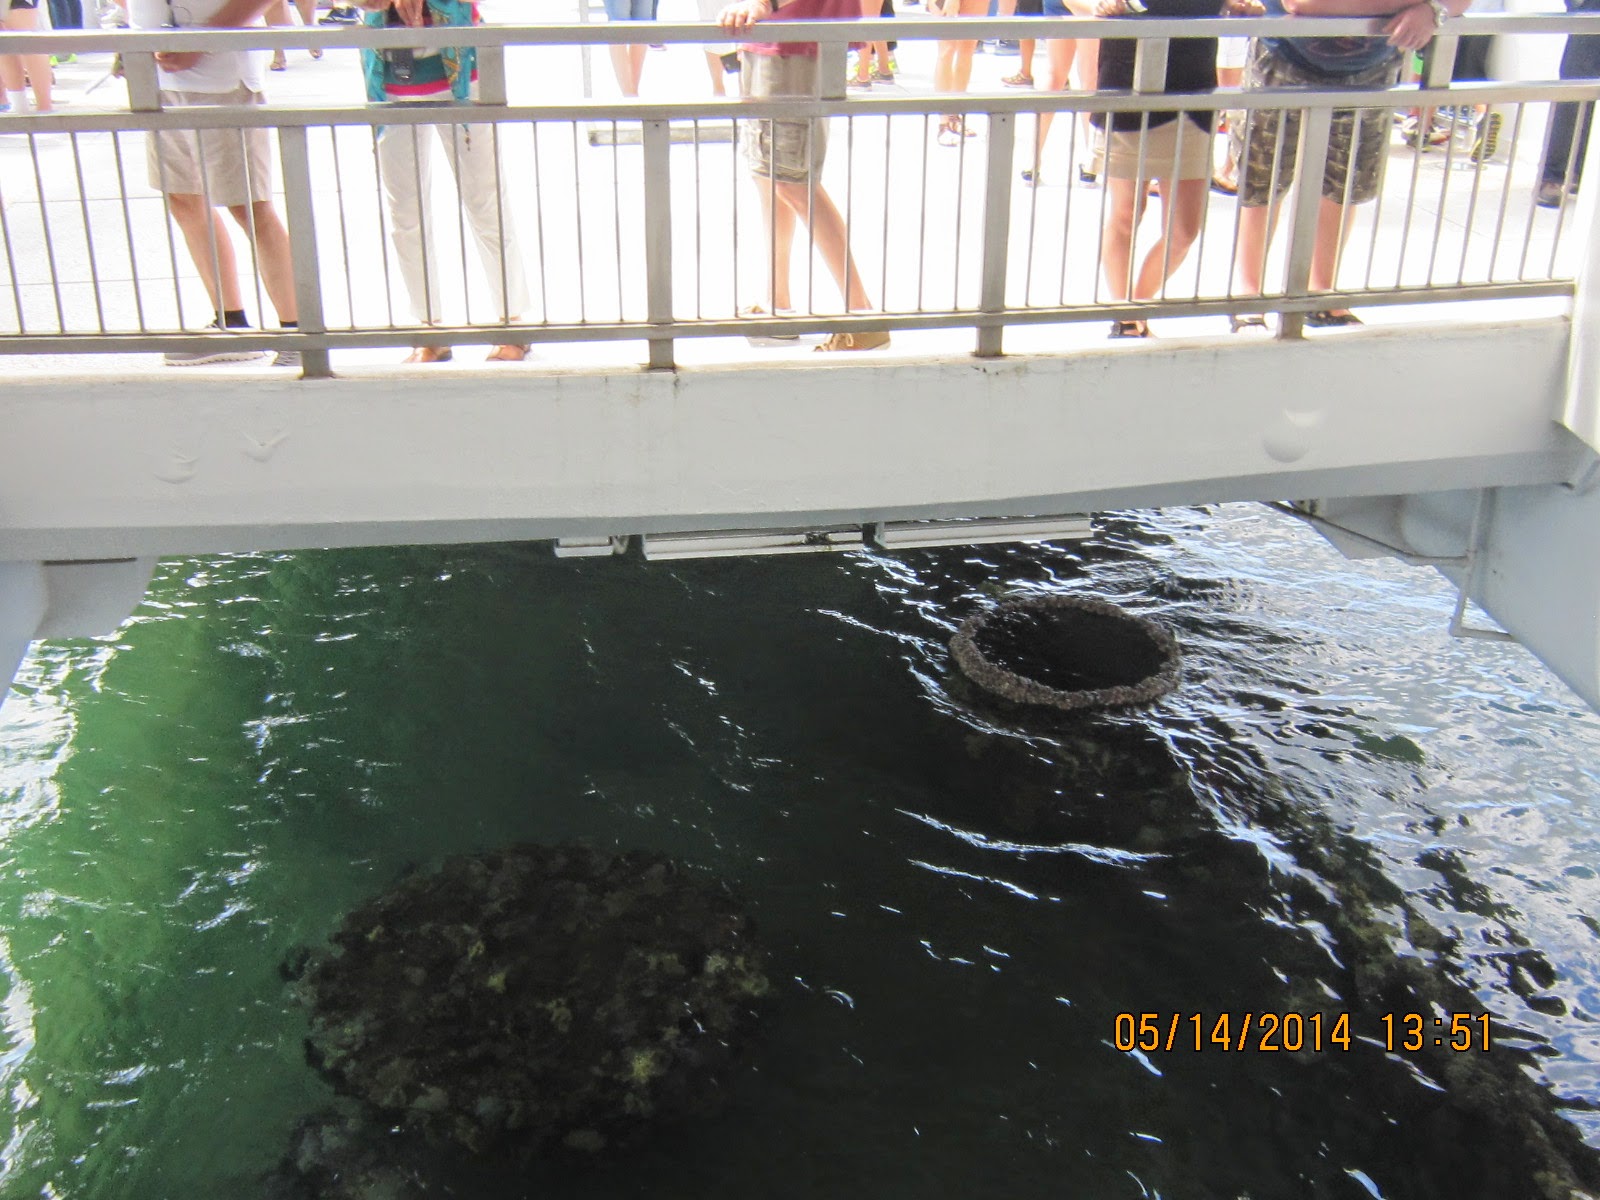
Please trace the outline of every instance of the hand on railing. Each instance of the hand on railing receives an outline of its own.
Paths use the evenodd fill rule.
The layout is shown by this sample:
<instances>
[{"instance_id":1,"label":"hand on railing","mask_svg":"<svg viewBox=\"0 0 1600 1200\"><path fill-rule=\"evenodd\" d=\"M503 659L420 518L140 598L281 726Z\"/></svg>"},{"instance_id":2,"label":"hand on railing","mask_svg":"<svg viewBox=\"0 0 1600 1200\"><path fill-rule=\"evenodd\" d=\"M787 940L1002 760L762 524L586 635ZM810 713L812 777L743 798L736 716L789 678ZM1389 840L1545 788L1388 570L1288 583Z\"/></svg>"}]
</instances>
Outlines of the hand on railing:
<instances>
[{"instance_id":1,"label":"hand on railing","mask_svg":"<svg viewBox=\"0 0 1600 1200\"><path fill-rule=\"evenodd\" d=\"M731 33L744 32L772 14L772 5L766 0L737 0L723 9L719 17L719 23L724 30Z\"/></svg>"},{"instance_id":2,"label":"hand on railing","mask_svg":"<svg viewBox=\"0 0 1600 1200\"><path fill-rule=\"evenodd\" d=\"M1419 51L1427 45L1447 14L1443 6L1431 0L1404 9L1392 17L1382 25L1381 30L1387 37L1389 44L1407 52Z\"/></svg>"}]
</instances>

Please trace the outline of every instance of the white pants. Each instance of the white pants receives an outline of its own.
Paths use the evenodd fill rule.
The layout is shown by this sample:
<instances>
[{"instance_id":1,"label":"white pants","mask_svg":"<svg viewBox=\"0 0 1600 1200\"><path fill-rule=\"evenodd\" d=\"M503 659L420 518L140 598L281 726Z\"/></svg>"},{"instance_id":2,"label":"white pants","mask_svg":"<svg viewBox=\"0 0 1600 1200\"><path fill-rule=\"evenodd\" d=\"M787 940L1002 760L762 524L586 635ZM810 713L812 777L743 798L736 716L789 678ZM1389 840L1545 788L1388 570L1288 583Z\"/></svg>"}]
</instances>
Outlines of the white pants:
<instances>
[{"instance_id":1,"label":"white pants","mask_svg":"<svg viewBox=\"0 0 1600 1200\"><path fill-rule=\"evenodd\" d=\"M432 218L429 212L432 148L437 139L454 176L461 203L501 320L521 318L528 304L525 274L496 148L495 127L490 124L467 125L391 125L383 127L377 139L377 158L390 218L391 236L414 315L418 323L433 324L441 321L440 274L442 268L434 248Z\"/></svg>"}]
</instances>

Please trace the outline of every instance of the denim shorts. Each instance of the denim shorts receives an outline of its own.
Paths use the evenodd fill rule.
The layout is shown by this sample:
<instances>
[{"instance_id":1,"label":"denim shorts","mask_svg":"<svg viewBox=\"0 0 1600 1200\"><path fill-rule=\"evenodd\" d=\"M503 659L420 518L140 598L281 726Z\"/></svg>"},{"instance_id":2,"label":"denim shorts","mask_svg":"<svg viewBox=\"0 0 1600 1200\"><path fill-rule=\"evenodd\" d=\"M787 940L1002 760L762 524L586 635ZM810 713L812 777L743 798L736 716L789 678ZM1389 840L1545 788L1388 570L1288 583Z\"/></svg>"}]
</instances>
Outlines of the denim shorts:
<instances>
[{"instance_id":1,"label":"denim shorts","mask_svg":"<svg viewBox=\"0 0 1600 1200\"><path fill-rule=\"evenodd\" d=\"M609 21L646 20L652 19L653 0L604 0L605 10Z\"/></svg>"}]
</instances>

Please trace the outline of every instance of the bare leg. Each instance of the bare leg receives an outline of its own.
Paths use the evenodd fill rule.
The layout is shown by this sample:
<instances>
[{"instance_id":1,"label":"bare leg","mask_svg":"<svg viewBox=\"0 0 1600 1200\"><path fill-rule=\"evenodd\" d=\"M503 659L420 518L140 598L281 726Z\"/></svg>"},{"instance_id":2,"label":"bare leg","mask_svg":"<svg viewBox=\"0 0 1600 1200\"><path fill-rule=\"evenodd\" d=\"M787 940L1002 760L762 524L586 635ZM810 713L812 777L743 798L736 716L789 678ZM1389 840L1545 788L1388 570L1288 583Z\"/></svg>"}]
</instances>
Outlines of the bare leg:
<instances>
[{"instance_id":1,"label":"bare leg","mask_svg":"<svg viewBox=\"0 0 1600 1200\"><path fill-rule=\"evenodd\" d=\"M780 205L807 224L817 249L844 297L847 311L868 311L872 307L849 247L844 217L820 184L788 183L780 181L775 185Z\"/></svg>"},{"instance_id":2,"label":"bare leg","mask_svg":"<svg viewBox=\"0 0 1600 1200\"><path fill-rule=\"evenodd\" d=\"M266 24L275 27L289 27L293 25L288 0L274 0L265 10ZM271 62L271 70L286 70L286 56L284 50L274 50Z\"/></svg>"},{"instance_id":3,"label":"bare leg","mask_svg":"<svg viewBox=\"0 0 1600 1200\"><path fill-rule=\"evenodd\" d=\"M768 268L767 297L772 313L793 310L790 279L793 243L797 228L795 210L782 199L783 189L800 185L776 183L769 177L758 174L753 177L763 210L764 226L768 233L768 242L763 259Z\"/></svg>"},{"instance_id":4,"label":"bare leg","mask_svg":"<svg viewBox=\"0 0 1600 1200\"><path fill-rule=\"evenodd\" d=\"M1334 288L1338 264L1350 229L1345 219L1347 207L1324 196L1320 203L1310 273L1309 286L1312 291L1330 291ZM1349 310L1329 310L1340 316Z\"/></svg>"},{"instance_id":5,"label":"bare leg","mask_svg":"<svg viewBox=\"0 0 1600 1200\"><path fill-rule=\"evenodd\" d=\"M32 87L34 107L39 112L50 112L53 108L51 93L52 71L49 55L0 55L0 75L8 92L19 92L23 90L25 77ZM18 9L6 11L0 27L13 32L34 32L38 27L37 9Z\"/></svg>"},{"instance_id":6,"label":"bare leg","mask_svg":"<svg viewBox=\"0 0 1600 1200\"><path fill-rule=\"evenodd\" d=\"M1235 268L1240 284L1240 292L1251 295L1260 295L1263 289L1264 261L1277 220L1280 202L1256 206L1241 206L1239 217L1239 232L1235 263Z\"/></svg>"},{"instance_id":7,"label":"bare leg","mask_svg":"<svg viewBox=\"0 0 1600 1200\"><path fill-rule=\"evenodd\" d=\"M633 98L638 97L643 67L648 47L642 43L632 45L612 45L609 49L619 87L624 97Z\"/></svg>"},{"instance_id":8,"label":"bare leg","mask_svg":"<svg viewBox=\"0 0 1600 1200\"><path fill-rule=\"evenodd\" d=\"M1142 261L1133 294L1136 299L1153 299L1160 294L1166 281L1182 264L1198 236L1202 221L1209 181L1202 179L1160 179L1161 233ZM1148 189L1140 187L1141 197Z\"/></svg>"},{"instance_id":9,"label":"bare leg","mask_svg":"<svg viewBox=\"0 0 1600 1200\"><path fill-rule=\"evenodd\" d=\"M1047 66L1044 91L1066 91L1069 85L1070 72L1075 52L1076 39L1051 39L1046 42ZM1043 152L1054 115L1052 112L1040 112L1038 117L1034 150L1033 170L1039 172Z\"/></svg>"},{"instance_id":10,"label":"bare leg","mask_svg":"<svg viewBox=\"0 0 1600 1200\"><path fill-rule=\"evenodd\" d=\"M218 213L206 205L200 194L174 193L167 196L168 207L174 221L178 226L219 320L224 310L240 310L243 306L234 251Z\"/></svg>"},{"instance_id":11,"label":"bare leg","mask_svg":"<svg viewBox=\"0 0 1600 1200\"><path fill-rule=\"evenodd\" d=\"M1145 210L1146 188L1132 179L1107 179L1107 213L1101 240L1103 268L1109 299L1119 301L1128 299L1133 285L1132 252L1134 234Z\"/></svg>"},{"instance_id":12,"label":"bare leg","mask_svg":"<svg viewBox=\"0 0 1600 1200\"><path fill-rule=\"evenodd\" d=\"M725 73L720 54L714 51L708 50L705 54L708 69L710 76L713 94L719 97L726 96L726 91L724 77Z\"/></svg>"},{"instance_id":13,"label":"bare leg","mask_svg":"<svg viewBox=\"0 0 1600 1200\"><path fill-rule=\"evenodd\" d=\"M297 321L297 308L294 290L293 265L288 234L271 201L256 201L248 205L229 206L229 213L254 243L256 262L264 286L281 323Z\"/></svg>"}]
</instances>

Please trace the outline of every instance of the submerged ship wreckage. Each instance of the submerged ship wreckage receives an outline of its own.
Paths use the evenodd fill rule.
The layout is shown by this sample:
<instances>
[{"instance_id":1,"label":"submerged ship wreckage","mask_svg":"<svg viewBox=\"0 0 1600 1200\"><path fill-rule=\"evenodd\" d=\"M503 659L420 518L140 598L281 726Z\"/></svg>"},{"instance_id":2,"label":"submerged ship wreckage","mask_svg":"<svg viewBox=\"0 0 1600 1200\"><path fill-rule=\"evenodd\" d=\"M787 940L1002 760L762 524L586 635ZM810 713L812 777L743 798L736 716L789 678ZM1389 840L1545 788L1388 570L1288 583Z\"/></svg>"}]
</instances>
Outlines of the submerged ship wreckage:
<instances>
[{"instance_id":1,"label":"submerged ship wreckage","mask_svg":"<svg viewBox=\"0 0 1600 1200\"><path fill-rule=\"evenodd\" d=\"M715 1108L721 1078L754 1024L770 986L746 919L726 889L661 856L639 852L612 854L580 847L523 846L448 859L435 871L417 871L348 916L325 949L303 952L285 967L293 994L309 1009L308 1061L370 1119L366 1131L351 1111L320 1115L303 1124L281 1169L276 1195L409 1196L385 1175L375 1143L392 1129L409 1141L467 1155L596 1152L636 1140L658 1124Z\"/></svg>"}]
</instances>

